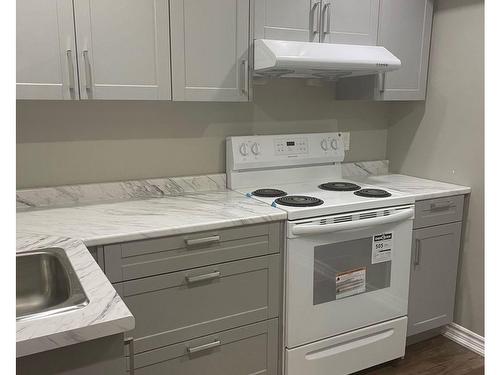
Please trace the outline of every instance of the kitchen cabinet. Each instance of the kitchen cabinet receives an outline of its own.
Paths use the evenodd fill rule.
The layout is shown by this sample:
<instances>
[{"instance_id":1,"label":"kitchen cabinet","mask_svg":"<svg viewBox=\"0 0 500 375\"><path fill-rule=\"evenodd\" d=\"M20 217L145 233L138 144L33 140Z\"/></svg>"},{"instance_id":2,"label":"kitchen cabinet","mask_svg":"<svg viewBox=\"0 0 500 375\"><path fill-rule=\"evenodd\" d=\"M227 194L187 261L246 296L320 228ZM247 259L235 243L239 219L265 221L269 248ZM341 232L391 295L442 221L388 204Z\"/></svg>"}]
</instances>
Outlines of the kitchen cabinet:
<instances>
[{"instance_id":1,"label":"kitchen cabinet","mask_svg":"<svg viewBox=\"0 0 500 375\"><path fill-rule=\"evenodd\" d=\"M76 45L74 32L73 9L72 0L17 0L16 35L17 40L16 59L17 63L16 84L16 95L18 99L50 99L69 100L78 98L78 83L76 63Z\"/></svg>"},{"instance_id":2,"label":"kitchen cabinet","mask_svg":"<svg viewBox=\"0 0 500 375\"><path fill-rule=\"evenodd\" d=\"M170 0L171 16L172 76L173 100L180 101L249 101L249 48L250 4L249 0Z\"/></svg>"},{"instance_id":3,"label":"kitchen cabinet","mask_svg":"<svg viewBox=\"0 0 500 375\"><path fill-rule=\"evenodd\" d=\"M321 0L255 0L255 39L263 39L284 40L308 42L319 42L319 35L321 4Z\"/></svg>"},{"instance_id":4,"label":"kitchen cabinet","mask_svg":"<svg viewBox=\"0 0 500 375\"><path fill-rule=\"evenodd\" d=\"M381 0L378 44L385 47L403 61L401 68L393 72L388 72L383 80L377 82L377 88L380 95L380 100L426 100L427 75L429 62L430 44L434 0L406 0L402 2L398 0Z\"/></svg>"},{"instance_id":5,"label":"kitchen cabinet","mask_svg":"<svg viewBox=\"0 0 500 375\"><path fill-rule=\"evenodd\" d=\"M170 99L170 61L168 0L75 0L76 40L77 38L80 93L81 99L135 99L139 100L156 99Z\"/></svg>"},{"instance_id":6,"label":"kitchen cabinet","mask_svg":"<svg viewBox=\"0 0 500 375\"><path fill-rule=\"evenodd\" d=\"M22 357L17 358L16 363L16 373L19 375L85 375L92 374L125 375L127 365L124 360L124 338L123 334L118 334L110 336L67 346Z\"/></svg>"},{"instance_id":7,"label":"kitchen cabinet","mask_svg":"<svg viewBox=\"0 0 500 375\"><path fill-rule=\"evenodd\" d=\"M45 0L41 1L27 0L18 0L17 8L17 99L171 99L169 17L168 0L74 0Z\"/></svg>"},{"instance_id":8,"label":"kitchen cabinet","mask_svg":"<svg viewBox=\"0 0 500 375\"><path fill-rule=\"evenodd\" d=\"M103 265L105 273L134 316L136 324L135 329L128 334L134 338L134 352L133 361L136 374L199 374L202 368L206 374L233 373L246 374L256 373L277 374L279 346L278 337L281 304L283 228L281 221L228 228L101 246L92 249L95 258L104 257Z\"/></svg>"},{"instance_id":9,"label":"kitchen cabinet","mask_svg":"<svg viewBox=\"0 0 500 375\"><path fill-rule=\"evenodd\" d=\"M416 202L416 209L415 228L413 233L412 260L410 275L410 283L408 313L408 328L407 335L409 336L443 326L453 321L455 294L462 224L463 196L456 196Z\"/></svg>"},{"instance_id":10,"label":"kitchen cabinet","mask_svg":"<svg viewBox=\"0 0 500 375\"><path fill-rule=\"evenodd\" d=\"M322 0L321 41L327 43L373 45L377 45L377 36L379 13L379 0Z\"/></svg>"},{"instance_id":11,"label":"kitchen cabinet","mask_svg":"<svg viewBox=\"0 0 500 375\"><path fill-rule=\"evenodd\" d=\"M255 374L278 375L278 368L278 319L272 319L206 336L143 353L135 355L135 375L197 375L202 374L206 375Z\"/></svg>"},{"instance_id":12,"label":"kitchen cabinet","mask_svg":"<svg viewBox=\"0 0 500 375\"><path fill-rule=\"evenodd\" d=\"M386 48L401 60L402 64L400 69L377 76L370 76L341 79L337 84L336 91L337 99L368 99L384 101L403 100L425 100L426 94L433 12L434 0L380 0L380 7L377 44Z\"/></svg>"},{"instance_id":13,"label":"kitchen cabinet","mask_svg":"<svg viewBox=\"0 0 500 375\"><path fill-rule=\"evenodd\" d=\"M372 45L376 44L378 23L379 0L312 0L308 1L300 0L255 0L255 39L268 39L313 42L340 43L347 44L365 44Z\"/></svg>"}]
</instances>

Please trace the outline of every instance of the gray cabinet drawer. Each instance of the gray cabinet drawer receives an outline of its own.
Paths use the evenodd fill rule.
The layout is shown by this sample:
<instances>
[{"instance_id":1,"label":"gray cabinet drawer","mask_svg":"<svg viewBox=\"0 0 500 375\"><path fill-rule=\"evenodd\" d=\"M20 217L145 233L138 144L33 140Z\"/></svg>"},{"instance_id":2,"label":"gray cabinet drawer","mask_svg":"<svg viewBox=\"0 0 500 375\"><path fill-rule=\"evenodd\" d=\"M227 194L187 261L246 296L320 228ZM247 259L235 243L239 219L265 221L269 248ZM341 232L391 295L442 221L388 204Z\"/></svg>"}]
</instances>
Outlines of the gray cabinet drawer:
<instances>
[{"instance_id":1,"label":"gray cabinet drawer","mask_svg":"<svg viewBox=\"0 0 500 375\"><path fill-rule=\"evenodd\" d=\"M199 338L135 355L135 375L141 375L218 375L277 374L278 342L278 319L272 319ZM190 354L188 348L196 350L208 346L209 348L200 350Z\"/></svg>"},{"instance_id":2,"label":"gray cabinet drawer","mask_svg":"<svg viewBox=\"0 0 500 375\"><path fill-rule=\"evenodd\" d=\"M204 267L115 284L116 289L135 317L136 328L129 334L135 338L135 352L141 352L187 340L200 336L271 318L277 317L279 310L279 265L280 255L271 255Z\"/></svg>"},{"instance_id":3,"label":"gray cabinet drawer","mask_svg":"<svg viewBox=\"0 0 500 375\"><path fill-rule=\"evenodd\" d=\"M417 201L415 205L415 213L414 228L419 228L461 221L463 215L464 195L460 195L458 196L452 196L421 201Z\"/></svg>"},{"instance_id":4,"label":"gray cabinet drawer","mask_svg":"<svg viewBox=\"0 0 500 375\"><path fill-rule=\"evenodd\" d=\"M106 246L104 249L106 274L111 282L117 282L155 275L212 264L258 256L279 252L280 244L280 223L276 223L255 225L175 236L156 239L136 241Z\"/></svg>"}]
</instances>

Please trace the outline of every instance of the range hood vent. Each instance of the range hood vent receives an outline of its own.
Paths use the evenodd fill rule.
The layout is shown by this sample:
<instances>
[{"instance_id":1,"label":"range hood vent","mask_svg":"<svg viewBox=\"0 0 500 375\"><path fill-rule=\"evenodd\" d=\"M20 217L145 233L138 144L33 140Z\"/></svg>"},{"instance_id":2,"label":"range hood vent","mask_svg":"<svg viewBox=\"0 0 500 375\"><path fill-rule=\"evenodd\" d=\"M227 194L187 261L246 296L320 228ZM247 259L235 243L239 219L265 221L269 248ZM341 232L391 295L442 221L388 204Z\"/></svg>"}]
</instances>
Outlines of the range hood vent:
<instances>
[{"instance_id":1,"label":"range hood vent","mask_svg":"<svg viewBox=\"0 0 500 375\"><path fill-rule=\"evenodd\" d=\"M257 39L254 44L255 48L254 54L255 58L254 75L269 78L287 77L304 78L318 78L334 80L345 77L369 75L382 73L398 69L401 65L401 61L384 47L375 46L317 43Z\"/></svg>"}]
</instances>

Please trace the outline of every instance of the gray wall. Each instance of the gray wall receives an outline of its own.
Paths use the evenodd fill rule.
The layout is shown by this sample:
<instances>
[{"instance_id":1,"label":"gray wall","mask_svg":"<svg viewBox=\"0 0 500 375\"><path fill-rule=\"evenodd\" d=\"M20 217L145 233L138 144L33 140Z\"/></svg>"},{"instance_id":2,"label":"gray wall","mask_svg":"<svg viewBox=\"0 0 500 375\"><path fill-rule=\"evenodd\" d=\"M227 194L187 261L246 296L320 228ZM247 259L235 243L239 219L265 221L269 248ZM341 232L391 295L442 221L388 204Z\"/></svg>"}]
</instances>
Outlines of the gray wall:
<instances>
[{"instance_id":1,"label":"gray wall","mask_svg":"<svg viewBox=\"0 0 500 375\"><path fill-rule=\"evenodd\" d=\"M103 101L99 102L21 101L17 103L17 188L142 178L149 177L191 175L225 171L224 138L229 135L269 134L347 130L351 131L351 150L347 154L347 161L385 159L388 120L387 113L388 104L369 102L342 102L333 100L333 90L329 87L308 87L302 80L275 81L267 86L256 86L254 103L195 103Z\"/></svg>"},{"instance_id":2,"label":"gray wall","mask_svg":"<svg viewBox=\"0 0 500 375\"><path fill-rule=\"evenodd\" d=\"M484 334L484 218L484 115L483 111L484 97L484 48L483 44L484 10L483 0L439 0L434 17L428 90L426 103L410 103L394 104L391 110L388 138L388 153L391 171L471 186L472 190L464 236L458 283L455 322L479 334Z\"/></svg>"}]
</instances>

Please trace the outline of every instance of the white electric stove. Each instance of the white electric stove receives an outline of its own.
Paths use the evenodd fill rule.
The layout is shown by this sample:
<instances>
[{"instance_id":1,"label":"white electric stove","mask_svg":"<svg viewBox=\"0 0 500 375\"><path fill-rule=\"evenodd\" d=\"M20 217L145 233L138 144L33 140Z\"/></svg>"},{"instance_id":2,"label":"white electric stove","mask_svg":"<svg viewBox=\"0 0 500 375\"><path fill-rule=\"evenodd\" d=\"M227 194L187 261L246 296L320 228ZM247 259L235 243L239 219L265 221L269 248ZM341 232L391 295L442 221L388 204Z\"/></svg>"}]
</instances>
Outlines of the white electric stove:
<instances>
[{"instance_id":1,"label":"white electric stove","mask_svg":"<svg viewBox=\"0 0 500 375\"><path fill-rule=\"evenodd\" d=\"M228 187L287 212L285 251L284 302L283 373L289 375L346 375L403 356L405 348L412 228L414 213L414 198L402 193L359 184L342 178L340 163L344 158L344 147L339 133L315 133L309 134L233 137L227 139L227 165Z\"/></svg>"}]
</instances>

